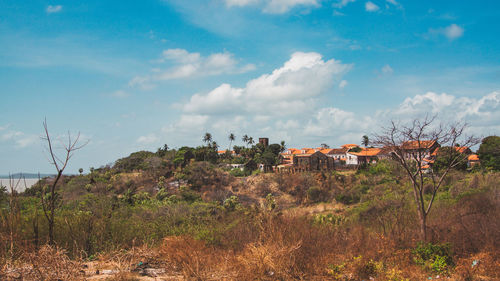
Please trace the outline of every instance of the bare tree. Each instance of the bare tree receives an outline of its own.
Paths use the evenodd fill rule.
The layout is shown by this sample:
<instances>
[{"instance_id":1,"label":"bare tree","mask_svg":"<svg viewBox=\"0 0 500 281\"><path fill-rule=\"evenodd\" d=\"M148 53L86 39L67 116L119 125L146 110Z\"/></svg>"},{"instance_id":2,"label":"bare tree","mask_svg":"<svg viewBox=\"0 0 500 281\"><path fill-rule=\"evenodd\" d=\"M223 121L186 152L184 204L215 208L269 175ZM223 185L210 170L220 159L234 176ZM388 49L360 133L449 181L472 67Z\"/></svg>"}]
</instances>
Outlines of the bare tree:
<instances>
[{"instance_id":1,"label":"bare tree","mask_svg":"<svg viewBox=\"0 0 500 281\"><path fill-rule=\"evenodd\" d=\"M60 142L64 149L63 157L58 156L55 151L51 137L49 133L46 119L43 123L45 134L45 136L41 138L47 142L47 149L49 153L49 162L53 165L57 172L54 180L50 185L48 189L44 188L41 189L41 196L42 208L46 219L47 219L49 230L49 244L54 245L54 218L57 206L56 207L57 199L57 194L56 190L57 184L61 178L63 173L75 151L80 149L88 143L85 143L79 146L80 137L80 133L77 134L76 138L72 139L70 132L68 130L68 136L67 143Z\"/></svg>"},{"instance_id":2,"label":"bare tree","mask_svg":"<svg viewBox=\"0 0 500 281\"><path fill-rule=\"evenodd\" d=\"M479 143L479 139L472 136L465 135L466 123L442 124L436 124L436 116L432 117L426 116L423 120L415 119L411 122L407 124L400 124L392 121L390 126L383 128L382 134L376 135L374 144L390 149L393 157L396 161L405 171L413 187L413 192L419 218L421 239L427 241L427 217L431 210L435 197L445 178L451 169L467 160L467 156L461 153L457 153L456 149L440 149L440 157L447 159L445 166L438 170L429 169L428 165L432 163L432 154L433 150L440 146L447 146L453 148L459 143L463 146L470 147ZM424 192L429 192L431 196L427 200ZM430 186L429 190L425 190L426 186Z\"/></svg>"},{"instance_id":3,"label":"bare tree","mask_svg":"<svg viewBox=\"0 0 500 281\"><path fill-rule=\"evenodd\" d=\"M9 174L9 203L8 216L6 219L8 225L9 231L10 248L9 252L10 254L10 258L13 259L14 255L14 246L17 232L20 221L20 212L17 195L18 195L18 189L20 185L22 179L25 179L21 173L17 180L14 176ZM24 182L26 186L26 182L24 181Z\"/></svg>"}]
</instances>

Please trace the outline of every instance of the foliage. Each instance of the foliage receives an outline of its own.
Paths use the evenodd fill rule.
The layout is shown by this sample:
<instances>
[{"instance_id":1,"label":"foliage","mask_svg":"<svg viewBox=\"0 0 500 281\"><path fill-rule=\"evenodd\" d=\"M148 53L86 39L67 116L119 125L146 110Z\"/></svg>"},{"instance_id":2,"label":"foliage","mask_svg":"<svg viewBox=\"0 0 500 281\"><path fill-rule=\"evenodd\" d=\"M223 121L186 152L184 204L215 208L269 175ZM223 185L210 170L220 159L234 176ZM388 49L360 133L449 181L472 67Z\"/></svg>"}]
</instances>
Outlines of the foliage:
<instances>
[{"instance_id":1,"label":"foliage","mask_svg":"<svg viewBox=\"0 0 500 281\"><path fill-rule=\"evenodd\" d=\"M316 186L312 186L314 187L310 187L307 191L307 195L308 201L313 202L311 203L316 203L329 200L328 199L328 192L327 192L321 188Z\"/></svg>"},{"instance_id":2,"label":"foliage","mask_svg":"<svg viewBox=\"0 0 500 281\"><path fill-rule=\"evenodd\" d=\"M414 261L419 265L427 269L439 274L446 273L454 265L452 255L451 249L451 245L446 243L444 244L437 244L427 243L427 244L420 242L417 246L412 252L414 256Z\"/></svg>"},{"instance_id":3,"label":"foliage","mask_svg":"<svg viewBox=\"0 0 500 281\"><path fill-rule=\"evenodd\" d=\"M483 139L478 151L478 155L482 166L496 171L500 171L500 136L489 136Z\"/></svg>"},{"instance_id":4,"label":"foliage","mask_svg":"<svg viewBox=\"0 0 500 281\"><path fill-rule=\"evenodd\" d=\"M438 151L434 164L432 166L433 171L437 172L441 172L449 166L452 159L459 159L459 162L452 169L465 171L467 168L467 154L458 152L454 147L441 147Z\"/></svg>"},{"instance_id":5,"label":"foliage","mask_svg":"<svg viewBox=\"0 0 500 281\"><path fill-rule=\"evenodd\" d=\"M353 148L349 149L349 152L353 152L358 153L356 152L360 152L363 150L361 148L356 146L357 147L351 147Z\"/></svg>"},{"instance_id":6,"label":"foliage","mask_svg":"<svg viewBox=\"0 0 500 281\"><path fill-rule=\"evenodd\" d=\"M149 168L153 168L153 165L159 165L155 163L147 162L148 159L152 159L153 157L157 157L153 152L145 151L139 151L133 153L126 157L119 159L115 162L114 167L117 171L130 172L136 170L144 170Z\"/></svg>"}]
</instances>

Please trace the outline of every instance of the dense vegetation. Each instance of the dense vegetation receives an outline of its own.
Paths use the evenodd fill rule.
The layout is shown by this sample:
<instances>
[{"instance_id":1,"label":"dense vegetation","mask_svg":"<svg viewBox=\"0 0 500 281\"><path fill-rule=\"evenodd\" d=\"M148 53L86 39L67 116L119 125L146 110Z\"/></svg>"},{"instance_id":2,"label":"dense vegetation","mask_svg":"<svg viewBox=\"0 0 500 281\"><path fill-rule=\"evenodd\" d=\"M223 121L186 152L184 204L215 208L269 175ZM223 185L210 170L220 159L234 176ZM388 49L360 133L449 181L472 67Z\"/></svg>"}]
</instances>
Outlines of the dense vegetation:
<instances>
[{"instance_id":1,"label":"dense vegetation","mask_svg":"<svg viewBox=\"0 0 500 281\"><path fill-rule=\"evenodd\" d=\"M63 176L57 187L57 208L55 214L55 246L47 247L48 226L42 209L40 194L54 179L46 178L22 194L10 193L4 186L0 191L1 226L0 231L0 279L6 279L11 269L27 263L28 269L19 273L26 278L55 280L83 278L74 265L95 260L104 263L119 260L112 268L125 271L135 269L138 263L147 263L163 269L169 274L197 280L366 280L371 277L381 280L421 280L438 275L449 276L455 280L492 280L500 278L497 266L500 261L500 204L499 191L500 173L494 171L495 165L468 171L461 167L448 175L436 198L435 206L428 222L430 233L428 241L419 241L417 218L410 186L403 171L393 161L381 161L357 171L288 174L280 173L255 173L256 162L274 166L284 145L238 147L241 156L226 154L219 156L213 143L207 141L207 145L196 148L184 147L172 151L166 146L154 153L142 151L116 161L114 165L93 169L87 174ZM228 162L245 164L244 170L227 168ZM480 150L482 159L494 148ZM132 276L115 275L116 280L124 280Z\"/></svg>"}]
</instances>

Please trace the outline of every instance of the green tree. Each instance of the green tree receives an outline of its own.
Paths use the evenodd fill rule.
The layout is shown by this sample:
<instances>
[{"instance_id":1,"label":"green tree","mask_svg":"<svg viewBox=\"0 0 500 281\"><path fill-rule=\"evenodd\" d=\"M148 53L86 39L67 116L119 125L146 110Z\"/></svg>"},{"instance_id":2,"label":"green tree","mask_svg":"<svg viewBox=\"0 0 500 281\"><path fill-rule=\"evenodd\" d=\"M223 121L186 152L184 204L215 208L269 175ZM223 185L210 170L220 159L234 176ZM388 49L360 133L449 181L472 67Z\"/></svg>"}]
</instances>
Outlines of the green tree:
<instances>
[{"instance_id":1,"label":"green tree","mask_svg":"<svg viewBox=\"0 0 500 281\"><path fill-rule=\"evenodd\" d=\"M362 138L362 146L363 144L366 149L368 145L369 145L370 141L368 136L366 135L365 134Z\"/></svg>"},{"instance_id":2,"label":"green tree","mask_svg":"<svg viewBox=\"0 0 500 281\"><path fill-rule=\"evenodd\" d=\"M207 145L212 142L212 135L208 132L206 132L203 138L203 142L207 144Z\"/></svg>"},{"instance_id":3,"label":"green tree","mask_svg":"<svg viewBox=\"0 0 500 281\"><path fill-rule=\"evenodd\" d=\"M449 166L450 162L456 159L455 164L451 167L456 170L467 170L467 159L468 155L465 153L460 153L456 148L452 147L440 147L437 154L434 164L432 166L433 172L441 172Z\"/></svg>"},{"instance_id":4,"label":"green tree","mask_svg":"<svg viewBox=\"0 0 500 281\"><path fill-rule=\"evenodd\" d=\"M478 151L478 154L481 164L483 167L498 171L500 170L500 136L489 136L483 139Z\"/></svg>"},{"instance_id":5,"label":"green tree","mask_svg":"<svg viewBox=\"0 0 500 281\"><path fill-rule=\"evenodd\" d=\"M280 152L284 152L286 149L286 145L284 140L283 139L280 143Z\"/></svg>"},{"instance_id":6,"label":"green tree","mask_svg":"<svg viewBox=\"0 0 500 281\"><path fill-rule=\"evenodd\" d=\"M248 146L248 144L249 138L247 134L246 134L242 137L242 141L246 144L247 144L247 148Z\"/></svg>"},{"instance_id":7,"label":"green tree","mask_svg":"<svg viewBox=\"0 0 500 281\"><path fill-rule=\"evenodd\" d=\"M249 137L248 139L248 143L251 147L254 143L253 137Z\"/></svg>"},{"instance_id":8,"label":"green tree","mask_svg":"<svg viewBox=\"0 0 500 281\"><path fill-rule=\"evenodd\" d=\"M230 133L228 137L228 138L230 142L228 150L230 151L231 149L232 142L234 141L236 137L235 136L233 133Z\"/></svg>"},{"instance_id":9,"label":"green tree","mask_svg":"<svg viewBox=\"0 0 500 281\"><path fill-rule=\"evenodd\" d=\"M168 151L169 148L167 144L164 144L164 146L159 148L158 149L156 153L159 157L164 157Z\"/></svg>"},{"instance_id":10,"label":"green tree","mask_svg":"<svg viewBox=\"0 0 500 281\"><path fill-rule=\"evenodd\" d=\"M428 153L425 143L430 140L434 141L443 146L453 147L455 144L460 143L464 146L471 147L477 144L478 140L474 137L465 135L466 123L459 123L450 125L442 124L435 124L436 117L426 117L422 119L415 119L405 124L392 121L388 127L383 128L382 133L376 136L376 143L382 147L390 148L393 158L405 172L411 183L415 202L419 219L421 239L427 241L427 219L433 205L436 195L449 171L464 161L464 158L457 154L443 155L447 160L445 166L438 171L432 170L429 175L423 167L426 165ZM405 145L409 143L415 143L417 146L416 152L409 158ZM426 197L425 190L429 186L431 195ZM444 152L452 152L444 150Z\"/></svg>"}]
</instances>

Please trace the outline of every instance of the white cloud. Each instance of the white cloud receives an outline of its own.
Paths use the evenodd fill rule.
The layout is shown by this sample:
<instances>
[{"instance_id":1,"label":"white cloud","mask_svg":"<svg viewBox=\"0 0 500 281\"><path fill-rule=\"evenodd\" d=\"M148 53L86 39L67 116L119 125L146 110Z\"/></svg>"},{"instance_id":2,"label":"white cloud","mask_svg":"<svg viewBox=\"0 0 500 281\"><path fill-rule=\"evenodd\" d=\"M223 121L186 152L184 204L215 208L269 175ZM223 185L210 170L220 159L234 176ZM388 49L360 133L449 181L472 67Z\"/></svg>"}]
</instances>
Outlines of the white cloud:
<instances>
[{"instance_id":1,"label":"white cloud","mask_svg":"<svg viewBox=\"0 0 500 281\"><path fill-rule=\"evenodd\" d=\"M350 3L356 2L354 1L356 0L339 0L338 2L333 4L333 7L341 9L342 8L346 6Z\"/></svg>"},{"instance_id":2,"label":"white cloud","mask_svg":"<svg viewBox=\"0 0 500 281\"><path fill-rule=\"evenodd\" d=\"M448 39L453 40L463 36L464 30L463 28L455 24L451 24L451 25L445 28L444 30L444 34Z\"/></svg>"},{"instance_id":3,"label":"white cloud","mask_svg":"<svg viewBox=\"0 0 500 281\"><path fill-rule=\"evenodd\" d=\"M39 137L35 135L28 135L16 140L15 142L17 148L24 148L33 144L37 142L38 139L39 141Z\"/></svg>"},{"instance_id":4,"label":"white cloud","mask_svg":"<svg viewBox=\"0 0 500 281\"><path fill-rule=\"evenodd\" d=\"M378 6L372 2L370 1L369 1L365 3L365 10L369 12L374 12L379 10L379 6Z\"/></svg>"},{"instance_id":5,"label":"white cloud","mask_svg":"<svg viewBox=\"0 0 500 281\"><path fill-rule=\"evenodd\" d=\"M282 67L275 70L270 74L265 74L248 82L245 88L234 88L228 84L223 84L206 94L195 94L183 108L186 113L209 114L227 114L232 112L263 113L274 115L290 115L302 110L303 107L314 105L314 99L325 92L333 83L353 66L344 64L333 59L324 62L320 54L296 52L291 57Z\"/></svg>"},{"instance_id":6,"label":"white cloud","mask_svg":"<svg viewBox=\"0 0 500 281\"><path fill-rule=\"evenodd\" d=\"M448 26L447 27L434 29L432 28L429 29L428 34L433 36L440 35L444 36L450 40L450 41L454 40L463 36L465 30L461 27L456 24L452 24Z\"/></svg>"},{"instance_id":7,"label":"white cloud","mask_svg":"<svg viewBox=\"0 0 500 281\"><path fill-rule=\"evenodd\" d=\"M382 110L360 111L357 107L345 108L325 104L325 100L330 99L332 90L344 87L348 84L341 77L353 67L332 59L327 60L317 53L304 53L298 52L293 54L288 61L273 71L251 80L243 87L234 87L229 84L222 84L207 93L196 93L185 103L180 105L181 115L177 121L163 128L162 133L169 141L191 145L200 145L203 133L209 131L223 148L228 144L226 137L229 132L234 132L239 140L244 133L254 137L267 136L274 142L284 141L293 146L312 146L326 143L335 146L345 143L358 143L364 134L373 135L382 126L387 124L387 118L405 121L428 114L432 115L437 113L440 120L449 121L465 120L471 124L471 131L478 135L496 133L500 132L500 93L495 92L479 97L465 97L446 93L438 94L430 92L413 95L403 100L399 105L386 108ZM387 65L384 73L390 73L392 68Z\"/></svg>"},{"instance_id":8,"label":"white cloud","mask_svg":"<svg viewBox=\"0 0 500 281\"><path fill-rule=\"evenodd\" d=\"M226 6L231 7L235 6L240 7L252 5L261 3L263 5L262 10L263 12L273 14L281 14L285 13L289 11L293 8L297 6L311 6L318 7L319 5L318 0L225 0Z\"/></svg>"},{"instance_id":9,"label":"white cloud","mask_svg":"<svg viewBox=\"0 0 500 281\"><path fill-rule=\"evenodd\" d=\"M337 10L334 10L333 13L334 16L345 16L345 14Z\"/></svg>"},{"instance_id":10,"label":"white cloud","mask_svg":"<svg viewBox=\"0 0 500 281\"><path fill-rule=\"evenodd\" d=\"M39 137L35 135L30 134L28 135L22 132L18 131L8 131L0 136L0 141L13 143L14 144L16 148L23 148L33 144L39 139ZM8 126L4 127L0 129L6 129Z\"/></svg>"},{"instance_id":11,"label":"white cloud","mask_svg":"<svg viewBox=\"0 0 500 281\"><path fill-rule=\"evenodd\" d=\"M356 132L361 133L371 129L375 123L371 117L355 115L355 113L332 107L321 108L317 113L309 122L304 133L309 135L325 137L332 137L336 135L342 135L347 133Z\"/></svg>"},{"instance_id":12,"label":"white cloud","mask_svg":"<svg viewBox=\"0 0 500 281\"><path fill-rule=\"evenodd\" d=\"M226 4L228 7L237 6L241 7L244 6L255 4L259 2L259 0L225 0Z\"/></svg>"},{"instance_id":13,"label":"white cloud","mask_svg":"<svg viewBox=\"0 0 500 281\"><path fill-rule=\"evenodd\" d=\"M498 135L500 131L500 125L497 120L500 120L500 92L493 92L478 98L464 97L459 97L445 93L439 94L428 92L428 93L408 98L397 108L388 114L396 119L407 121L417 117L421 117L427 114L433 115L437 114L439 119L447 122L464 121L469 124L468 133L478 136Z\"/></svg>"},{"instance_id":14,"label":"white cloud","mask_svg":"<svg viewBox=\"0 0 500 281\"><path fill-rule=\"evenodd\" d=\"M395 0L386 0L387 3L389 3L399 9L403 9L403 7L400 3ZM386 4L386 8L389 8L389 5Z\"/></svg>"},{"instance_id":15,"label":"white cloud","mask_svg":"<svg viewBox=\"0 0 500 281\"><path fill-rule=\"evenodd\" d=\"M10 125L8 123L7 125L1 126L0 127L0 131L6 130Z\"/></svg>"},{"instance_id":16,"label":"white cloud","mask_svg":"<svg viewBox=\"0 0 500 281\"><path fill-rule=\"evenodd\" d=\"M2 135L0 139L4 141L10 140L23 135L23 133L18 131L10 131Z\"/></svg>"},{"instance_id":17,"label":"white cloud","mask_svg":"<svg viewBox=\"0 0 500 281\"><path fill-rule=\"evenodd\" d=\"M268 2L264 8L263 11L267 13L276 14L282 14L287 12L294 7L299 5L308 6L315 6L315 7L319 6L317 0L268 0Z\"/></svg>"},{"instance_id":18,"label":"white cloud","mask_svg":"<svg viewBox=\"0 0 500 281\"><path fill-rule=\"evenodd\" d=\"M60 5L48 5L46 9L46 12L50 14L53 13L57 13L62 11L62 6Z\"/></svg>"},{"instance_id":19,"label":"white cloud","mask_svg":"<svg viewBox=\"0 0 500 281\"><path fill-rule=\"evenodd\" d=\"M394 72L391 66L387 64L385 65L381 68L381 70L382 74L386 75L390 75Z\"/></svg>"},{"instance_id":20,"label":"white cloud","mask_svg":"<svg viewBox=\"0 0 500 281\"><path fill-rule=\"evenodd\" d=\"M149 134L145 136L141 136L137 139L137 143L146 145L151 144L157 143L159 140L159 138L154 134Z\"/></svg>"},{"instance_id":21,"label":"white cloud","mask_svg":"<svg viewBox=\"0 0 500 281\"><path fill-rule=\"evenodd\" d=\"M172 67L165 70L155 67L150 75L137 76L129 81L129 86L136 86L146 90L154 88L154 82L158 81L179 79L226 74L231 74L242 73L254 70L256 68L254 64L249 64L242 66L238 66L239 62L235 59L233 54L227 52L211 54L205 58L199 53L191 53L183 49L170 49L162 51L162 57L155 62L161 65L167 63Z\"/></svg>"}]
</instances>

